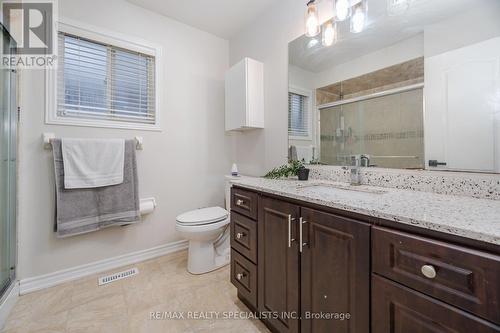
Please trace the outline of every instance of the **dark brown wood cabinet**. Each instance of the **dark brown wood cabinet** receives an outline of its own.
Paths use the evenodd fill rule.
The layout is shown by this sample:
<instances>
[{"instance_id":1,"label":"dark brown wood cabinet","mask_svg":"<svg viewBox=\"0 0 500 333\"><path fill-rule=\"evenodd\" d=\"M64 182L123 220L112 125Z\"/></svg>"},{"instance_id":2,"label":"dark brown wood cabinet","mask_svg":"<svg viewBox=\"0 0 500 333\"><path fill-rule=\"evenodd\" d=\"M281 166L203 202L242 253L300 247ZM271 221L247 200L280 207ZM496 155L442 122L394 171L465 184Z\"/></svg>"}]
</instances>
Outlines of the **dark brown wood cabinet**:
<instances>
[{"instance_id":1,"label":"dark brown wood cabinet","mask_svg":"<svg viewBox=\"0 0 500 333\"><path fill-rule=\"evenodd\" d=\"M247 304L256 309L257 301L257 283L258 279L257 266L233 249L231 252L231 283L236 286L238 290L238 295L245 300Z\"/></svg>"},{"instance_id":2,"label":"dark brown wood cabinet","mask_svg":"<svg viewBox=\"0 0 500 333\"><path fill-rule=\"evenodd\" d=\"M272 317L267 320L267 324L277 331L294 333L299 332L300 324L298 318L300 314L300 287L299 283L300 275L299 256L297 234L297 223L300 211L298 206L286 202L265 197L261 197L259 204L258 258L259 262L258 269L259 280L258 305L258 311L265 313L273 313Z\"/></svg>"},{"instance_id":3,"label":"dark brown wood cabinet","mask_svg":"<svg viewBox=\"0 0 500 333\"><path fill-rule=\"evenodd\" d=\"M370 225L346 218L293 204L285 201L262 196L259 202L259 284L258 311L284 314L267 320L269 326L279 332L340 332L365 333L369 331L370 246Z\"/></svg>"},{"instance_id":4,"label":"dark brown wood cabinet","mask_svg":"<svg viewBox=\"0 0 500 333\"><path fill-rule=\"evenodd\" d=\"M257 219L258 211L257 207L258 201L258 194L252 191L241 189L231 190L231 210L248 217L251 219Z\"/></svg>"},{"instance_id":5,"label":"dark brown wood cabinet","mask_svg":"<svg viewBox=\"0 0 500 333\"><path fill-rule=\"evenodd\" d=\"M380 275L464 310L500 325L500 256L455 245L384 228L374 227L372 232L373 242L372 247L373 271Z\"/></svg>"},{"instance_id":6,"label":"dark brown wood cabinet","mask_svg":"<svg viewBox=\"0 0 500 333\"><path fill-rule=\"evenodd\" d=\"M370 248L370 225L361 222L316 210L302 207L301 212L303 227L303 247L301 255L301 293L302 319L301 324L302 332L343 332L362 333L369 332Z\"/></svg>"},{"instance_id":7,"label":"dark brown wood cabinet","mask_svg":"<svg viewBox=\"0 0 500 333\"><path fill-rule=\"evenodd\" d=\"M372 333L466 333L470 332L479 333L492 333L499 332L499 327L495 325L449 305L445 303L425 295L379 276L373 274L372 295Z\"/></svg>"},{"instance_id":8,"label":"dark brown wood cabinet","mask_svg":"<svg viewBox=\"0 0 500 333\"><path fill-rule=\"evenodd\" d=\"M259 192L236 187L232 189L231 236L232 255L231 262L231 280L238 289L238 297L253 310L260 312L264 322L273 332L296 333L425 333L500 332L500 251L496 246L485 249L481 243L474 250L469 239L457 244L457 239L446 240L447 234L435 233L436 240L428 232L400 231L378 225L386 225L386 221Z\"/></svg>"},{"instance_id":9,"label":"dark brown wood cabinet","mask_svg":"<svg viewBox=\"0 0 500 333\"><path fill-rule=\"evenodd\" d=\"M250 219L235 212L231 212L231 222L230 226L231 242L232 248L240 253L254 263L257 263L257 222Z\"/></svg>"}]
</instances>

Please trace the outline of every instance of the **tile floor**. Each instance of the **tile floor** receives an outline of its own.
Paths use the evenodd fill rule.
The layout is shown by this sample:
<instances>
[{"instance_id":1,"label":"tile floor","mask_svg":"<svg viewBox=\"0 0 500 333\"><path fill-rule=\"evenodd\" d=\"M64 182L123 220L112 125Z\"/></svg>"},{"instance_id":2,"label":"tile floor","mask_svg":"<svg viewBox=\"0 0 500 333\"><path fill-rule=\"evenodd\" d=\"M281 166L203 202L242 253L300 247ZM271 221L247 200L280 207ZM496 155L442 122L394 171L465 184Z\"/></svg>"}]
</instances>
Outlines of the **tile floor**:
<instances>
[{"instance_id":1,"label":"tile floor","mask_svg":"<svg viewBox=\"0 0 500 333\"><path fill-rule=\"evenodd\" d=\"M81 279L20 297L9 317L2 333L29 333L34 332L55 333L64 332L101 333L172 332L269 332L262 323L254 319L194 319L190 318L180 319L151 319L151 312L181 311L187 318L189 311L199 311L205 313L212 311L219 312L222 317L225 311L239 313L250 311L237 298L235 288L229 283L229 266L210 273L199 276L189 274L186 270L187 252L183 251L130 266L139 268L140 273L136 276L99 287L97 285L97 275ZM112 272L122 271L122 267Z\"/></svg>"}]
</instances>

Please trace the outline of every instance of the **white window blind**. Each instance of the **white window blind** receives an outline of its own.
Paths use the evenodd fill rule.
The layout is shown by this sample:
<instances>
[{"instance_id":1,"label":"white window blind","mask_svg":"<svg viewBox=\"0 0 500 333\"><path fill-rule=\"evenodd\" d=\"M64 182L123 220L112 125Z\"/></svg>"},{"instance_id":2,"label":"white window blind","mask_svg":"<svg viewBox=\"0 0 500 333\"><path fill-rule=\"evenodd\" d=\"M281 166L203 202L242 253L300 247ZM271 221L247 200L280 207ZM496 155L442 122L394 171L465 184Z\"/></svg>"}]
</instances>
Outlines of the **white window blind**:
<instances>
[{"instance_id":1,"label":"white window blind","mask_svg":"<svg viewBox=\"0 0 500 333\"><path fill-rule=\"evenodd\" d=\"M309 130L310 127L309 120L308 99L309 97L294 93L289 92L288 97L288 115L289 113L288 127L289 135L299 137L307 137L310 135Z\"/></svg>"},{"instance_id":2,"label":"white window blind","mask_svg":"<svg viewBox=\"0 0 500 333\"><path fill-rule=\"evenodd\" d=\"M155 58L151 56L59 32L58 36L59 54L57 105L57 116L81 119L92 119L145 124L156 124L155 70Z\"/></svg>"}]
</instances>

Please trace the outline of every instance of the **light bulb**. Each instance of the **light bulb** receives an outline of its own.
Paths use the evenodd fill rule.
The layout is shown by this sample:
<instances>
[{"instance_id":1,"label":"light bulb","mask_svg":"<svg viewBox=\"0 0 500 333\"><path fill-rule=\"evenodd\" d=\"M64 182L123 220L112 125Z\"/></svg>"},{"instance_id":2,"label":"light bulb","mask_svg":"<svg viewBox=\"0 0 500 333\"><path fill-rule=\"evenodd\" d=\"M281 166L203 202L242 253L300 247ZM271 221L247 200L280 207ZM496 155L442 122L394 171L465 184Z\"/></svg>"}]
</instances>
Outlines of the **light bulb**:
<instances>
[{"instance_id":1,"label":"light bulb","mask_svg":"<svg viewBox=\"0 0 500 333\"><path fill-rule=\"evenodd\" d=\"M307 48L313 48L319 43L317 39L313 38L312 39L311 38L307 44Z\"/></svg>"},{"instance_id":2,"label":"light bulb","mask_svg":"<svg viewBox=\"0 0 500 333\"><path fill-rule=\"evenodd\" d=\"M306 31L305 35L308 37L314 37L318 35L320 33L321 29L319 21L318 13L315 3L314 5L314 1L310 1L307 5L306 20L305 22L306 26Z\"/></svg>"},{"instance_id":3,"label":"light bulb","mask_svg":"<svg viewBox=\"0 0 500 333\"><path fill-rule=\"evenodd\" d=\"M359 33L363 31L365 27L366 23L367 15L367 6L365 1L362 1L360 4L356 5L354 9L353 10L353 14L351 18L350 27L350 31L353 33Z\"/></svg>"},{"instance_id":4,"label":"light bulb","mask_svg":"<svg viewBox=\"0 0 500 333\"><path fill-rule=\"evenodd\" d=\"M330 21L325 24L325 25L323 29L322 42L323 46L327 47L333 45L337 40L337 25L335 24L331 21Z\"/></svg>"},{"instance_id":5,"label":"light bulb","mask_svg":"<svg viewBox=\"0 0 500 333\"><path fill-rule=\"evenodd\" d=\"M334 3L335 16L337 21L343 21L347 19L350 15L351 14L351 10L350 1L348 0L335 0Z\"/></svg>"}]
</instances>

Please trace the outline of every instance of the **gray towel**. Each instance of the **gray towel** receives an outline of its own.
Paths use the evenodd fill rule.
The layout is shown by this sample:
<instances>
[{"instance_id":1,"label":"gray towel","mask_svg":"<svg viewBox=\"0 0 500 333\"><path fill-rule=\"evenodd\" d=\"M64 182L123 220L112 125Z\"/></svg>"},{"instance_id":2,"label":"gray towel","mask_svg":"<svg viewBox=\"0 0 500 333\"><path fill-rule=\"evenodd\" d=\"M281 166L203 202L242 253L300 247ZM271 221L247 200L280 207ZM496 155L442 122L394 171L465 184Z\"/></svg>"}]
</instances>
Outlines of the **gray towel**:
<instances>
[{"instance_id":1,"label":"gray towel","mask_svg":"<svg viewBox=\"0 0 500 333\"><path fill-rule=\"evenodd\" d=\"M140 221L137 168L136 161L134 140L125 141L124 166L124 178L123 183L106 187L77 189L64 189L64 171L61 144L61 140L57 139L52 141L55 171L56 195L56 213L55 226L58 237L68 237L93 231L110 226L132 224Z\"/></svg>"}]
</instances>

